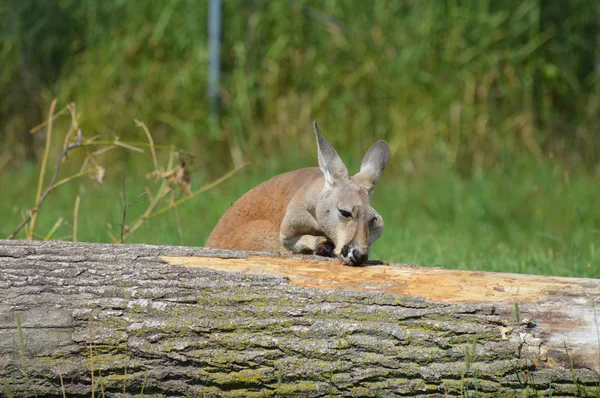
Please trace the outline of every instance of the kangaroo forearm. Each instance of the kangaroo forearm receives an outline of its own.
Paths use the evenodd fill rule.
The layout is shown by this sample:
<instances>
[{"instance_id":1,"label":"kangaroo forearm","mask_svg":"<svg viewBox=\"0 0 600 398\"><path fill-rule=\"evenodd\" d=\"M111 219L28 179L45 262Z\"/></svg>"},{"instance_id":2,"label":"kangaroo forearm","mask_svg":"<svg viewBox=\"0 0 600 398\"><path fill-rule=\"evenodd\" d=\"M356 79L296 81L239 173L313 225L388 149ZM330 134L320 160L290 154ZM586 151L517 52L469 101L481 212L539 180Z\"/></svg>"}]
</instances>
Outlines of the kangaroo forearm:
<instances>
[{"instance_id":1,"label":"kangaroo forearm","mask_svg":"<svg viewBox=\"0 0 600 398\"><path fill-rule=\"evenodd\" d=\"M280 228L280 241L285 248L296 253L314 253L318 245L326 240L323 233L320 229L318 223L310 213L290 205L287 210Z\"/></svg>"},{"instance_id":2,"label":"kangaroo forearm","mask_svg":"<svg viewBox=\"0 0 600 398\"><path fill-rule=\"evenodd\" d=\"M326 240L325 236L305 235L299 235L289 238L283 238L281 241L284 247L289 250L295 253L310 254L314 253L319 245L322 245Z\"/></svg>"}]
</instances>

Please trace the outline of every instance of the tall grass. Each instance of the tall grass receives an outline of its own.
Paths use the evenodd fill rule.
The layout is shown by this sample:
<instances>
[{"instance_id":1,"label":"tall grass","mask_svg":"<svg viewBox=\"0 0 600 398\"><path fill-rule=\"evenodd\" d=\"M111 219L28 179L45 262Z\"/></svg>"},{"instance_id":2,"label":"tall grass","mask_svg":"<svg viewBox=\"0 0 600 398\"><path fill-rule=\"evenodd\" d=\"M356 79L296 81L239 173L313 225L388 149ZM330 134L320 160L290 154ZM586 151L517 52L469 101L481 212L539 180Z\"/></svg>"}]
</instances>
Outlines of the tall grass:
<instances>
[{"instance_id":1,"label":"tall grass","mask_svg":"<svg viewBox=\"0 0 600 398\"><path fill-rule=\"evenodd\" d=\"M278 153L311 147L310 120L317 118L335 145L355 154L376 137L389 139L393 152L423 168L435 161L468 173L500 162L507 154L524 153L539 158L548 155L581 158L589 165L598 161L599 143L596 132L599 117L597 52L598 10L595 1L577 0L567 7L562 2L537 0L424 2L420 1L276 1L224 1L222 115L221 124L211 124L207 115L206 93L207 35L207 3L188 0L175 0L152 4L140 1L105 2L64 0L37 11L35 0L28 0L5 6L5 40L0 56L7 66L0 80L2 89L27 66L45 77L46 82L38 80L40 105L44 110L54 94L64 102L75 101L84 115L81 127L103 134L129 138L133 133L132 118L144 120L159 139L204 150L204 167L223 168L235 157L258 159L265 153ZM56 28L52 15L70 21L67 28ZM18 112L7 113L6 103L2 111L4 120L22 117ZM5 122L6 137L21 133L9 130Z\"/></svg>"}]
</instances>

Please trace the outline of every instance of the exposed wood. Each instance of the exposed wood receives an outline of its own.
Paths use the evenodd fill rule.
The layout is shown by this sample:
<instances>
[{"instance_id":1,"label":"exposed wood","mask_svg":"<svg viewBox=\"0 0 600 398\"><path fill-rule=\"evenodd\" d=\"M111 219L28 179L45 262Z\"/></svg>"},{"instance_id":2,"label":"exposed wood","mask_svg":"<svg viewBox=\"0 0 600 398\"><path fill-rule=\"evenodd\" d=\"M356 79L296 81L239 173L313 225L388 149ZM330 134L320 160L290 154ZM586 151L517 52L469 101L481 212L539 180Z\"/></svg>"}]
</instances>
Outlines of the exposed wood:
<instances>
[{"instance_id":1,"label":"exposed wood","mask_svg":"<svg viewBox=\"0 0 600 398\"><path fill-rule=\"evenodd\" d=\"M320 261L307 262L303 259L256 256L251 255L247 258L233 259L194 257L161 257L169 264L182 264L187 267L201 267L224 271L249 273L263 275L282 275L295 285L308 287L385 292L390 295L420 297L436 303L468 303L487 304L495 307L497 312L509 317L517 311L522 321L527 320L541 332L546 343L541 349L546 356L550 353L550 357L565 356L564 344L568 346L576 361L592 369L599 370L600 354L600 336L597 313L600 309L600 305L595 306L600 297L600 280L531 275L450 270L439 268L385 265L362 267L348 267L336 262Z\"/></svg>"},{"instance_id":2,"label":"exposed wood","mask_svg":"<svg viewBox=\"0 0 600 398\"><path fill-rule=\"evenodd\" d=\"M600 308L600 280L461 271L394 265L372 265L355 268L324 259L261 255L197 248L45 242L0 241L0 379L5 380L4 394L62 396L61 378L67 396L90 396L93 387L97 394L131 395L202 396L375 396L404 395L437 396L492 395L521 396L525 390L556 397L594 394L600 381L600 333L596 308Z\"/></svg>"}]
</instances>

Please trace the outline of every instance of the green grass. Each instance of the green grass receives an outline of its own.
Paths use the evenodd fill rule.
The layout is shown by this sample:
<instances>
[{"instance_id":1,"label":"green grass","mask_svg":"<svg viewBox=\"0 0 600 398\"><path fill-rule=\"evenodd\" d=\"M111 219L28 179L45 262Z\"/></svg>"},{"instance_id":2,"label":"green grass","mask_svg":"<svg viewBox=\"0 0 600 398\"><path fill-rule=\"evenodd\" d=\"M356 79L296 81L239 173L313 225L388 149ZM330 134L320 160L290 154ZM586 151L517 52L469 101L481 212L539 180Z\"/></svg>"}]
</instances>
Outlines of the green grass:
<instances>
[{"instance_id":1,"label":"green grass","mask_svg":"<svg viewBox=\"0 0 600 398\"><path fill-rule=\"evenodd\" d=\"M447 169L431 172L424 176L413 176L395 184L391 178L385 179L374 200L374 206L380 208L386 222L386 231L374 253L384 258L426 265L438 265L452 268L556 275L600 277L600 219L598 210L600 205L594 178L582 174L574 178L557 166L525 161L514 164L509 168L489 170L472 178L462 179Z\"/></svg>"},{"instance_id":2,"label":"green grass","mask_svg":"<svg viewBox=\"0 0 600 398\"><path fill-rule=\"evenodd\" d=\"M517 158L504 167L485 170L471 177L461 176L450 167L434 166L424 171L398 172L400 159L393 158L374 193L372 204L384 218L386 225L384 235L374 244L371 257L388 261L462 269L511 272L599 278L600 273L600 198L597 183L600 172L587 172L577 169L567 171L556 163ZM298 167L316 165L316 159L272 159L268 162L252 164L224 183L179 207L179 219L174 211L148 221L128 242L201 246L220 216L232 202L250 188L276 174ZM108 230L118 236L122 216L121 181L122 171L116 167L107 174L107 182L101 185L89 181L73 182L56 189L42 207L36 232L43 238L61 216L67 221L58 228L54 238L70 239L72 214L76 195L81 195L79 219L79 241L110 242ZM34 168L26 168L19 172L0 174L0 186L11 188L0 190L0 213L3 219L0 234L5 237L19 221L21 211L33 201L38 171ZM127 164L127 196L131 202L149 183L144 177L146 170L141 163ZM148 200L144 198L130 208L129 222L144 210ZM202 170L193 170L193 189L200 187ZM357 160L352 162L351 170L356 170Z\"/></svg>"}]
</instances>

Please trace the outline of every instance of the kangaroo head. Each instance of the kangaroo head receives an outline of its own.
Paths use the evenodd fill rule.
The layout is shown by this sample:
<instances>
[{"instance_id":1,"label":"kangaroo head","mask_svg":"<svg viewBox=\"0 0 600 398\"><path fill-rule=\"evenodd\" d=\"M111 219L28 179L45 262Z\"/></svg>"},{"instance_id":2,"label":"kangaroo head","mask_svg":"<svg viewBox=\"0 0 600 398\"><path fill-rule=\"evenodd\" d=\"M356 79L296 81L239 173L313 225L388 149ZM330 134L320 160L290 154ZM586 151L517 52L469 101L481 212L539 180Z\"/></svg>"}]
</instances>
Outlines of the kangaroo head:
<instances>
[{"instance_id":1,"label":"kangaroo head","mask_svg":"<svg viewBox=\"0 0 600 398\"><path fill-rule=\"evenodd\" d=\"M335 150L318 129L317 123L313 121L313 127L316 135L318 150L318 162L324 178L324 185L316 204L315 210L317 221L327 237L335 246L334 254L344 263L350 265L360 265L368 259L371 244L382 234L384 224L382 218L370 205L370 196L389 159L390 153L387 143L382 140L377 141L365 154L361 163L360 172L350 177L347 168Z\"/></svg>"}]
</instances>

